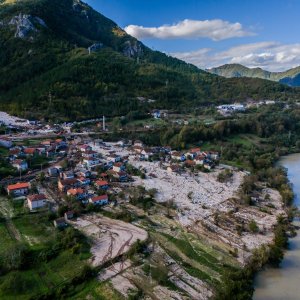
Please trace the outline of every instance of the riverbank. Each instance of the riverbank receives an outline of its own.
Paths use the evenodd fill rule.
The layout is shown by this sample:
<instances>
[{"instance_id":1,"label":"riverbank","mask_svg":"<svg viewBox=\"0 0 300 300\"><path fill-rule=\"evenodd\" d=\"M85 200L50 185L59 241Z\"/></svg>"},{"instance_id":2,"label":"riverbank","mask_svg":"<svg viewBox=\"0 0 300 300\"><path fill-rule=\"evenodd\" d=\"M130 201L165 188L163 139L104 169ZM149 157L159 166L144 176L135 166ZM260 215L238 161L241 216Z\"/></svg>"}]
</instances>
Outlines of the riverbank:
<instances>
[{"instance_id":1,"label":"riverbank","mask_svg":"<svg viewBox=\"0 0 300 300\"><path fill-rule=\"evenodd\" d=\"M262 271L258 273L255 279L255 287L254 300L260 300L276 299L278 300L283 299L294 300L298 299L299 289L298 279L299 275L300 259L300 240L299 229L296 237L289 240L289 244L288 251L285 252L284 258L279 268L273 268L267 267ZM292 185L295 194L294 205L300 208L300 181L299 177L300 167L300 154L292 154L281 159L279 163L288 170L288 178ZM300 225L299 219L295 219L292 224L296 227Z\"/></svg>"}]
</instances>

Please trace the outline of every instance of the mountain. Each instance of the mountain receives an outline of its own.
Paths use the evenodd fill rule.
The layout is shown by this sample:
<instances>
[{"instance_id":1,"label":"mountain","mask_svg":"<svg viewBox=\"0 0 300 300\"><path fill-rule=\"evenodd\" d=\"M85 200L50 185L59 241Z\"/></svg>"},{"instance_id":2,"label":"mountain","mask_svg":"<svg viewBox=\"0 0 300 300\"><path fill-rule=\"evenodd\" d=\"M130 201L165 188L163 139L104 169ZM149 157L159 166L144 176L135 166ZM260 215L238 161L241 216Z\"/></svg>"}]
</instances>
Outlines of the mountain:
<instances>
[{"instance_id":1,"label":"mountain","mask_svg":"<svg viewBox=\"0 0 300 300\"><path fill-rule=\"evenodd\" d=\"M280 82L292 86L300 86L300 66L283 72L272 72L266 71L260 68L248 68L242 65L238 64L226 64L219 67L208 69L207 71L211 73L228 78L232 78L236 77L238 78L242 77L257 78Z\"/></svg>"},{"instance_id":2,"label":"mountain","mask_svg":"<svg viewBox=\"0 0 300 300\"><path fill-rule=\"evenodd\" d=\"M84 119L104 114L109 116L124 115L130 112L145 112L152 108L164 108L191 111L196 107L224 101L235 101L249 98L258 99L291 99L299 97L299 91L277 83L258 79L238 78L228 79L216 76L201 70L196 67L157 51L153 51L134 38L130 36L115 23L79 0L0 0L0 109L17 115L56 120ZM150 98L157 101L153 104L141 103L136 97Z\"/></svg>"}]
</instances>

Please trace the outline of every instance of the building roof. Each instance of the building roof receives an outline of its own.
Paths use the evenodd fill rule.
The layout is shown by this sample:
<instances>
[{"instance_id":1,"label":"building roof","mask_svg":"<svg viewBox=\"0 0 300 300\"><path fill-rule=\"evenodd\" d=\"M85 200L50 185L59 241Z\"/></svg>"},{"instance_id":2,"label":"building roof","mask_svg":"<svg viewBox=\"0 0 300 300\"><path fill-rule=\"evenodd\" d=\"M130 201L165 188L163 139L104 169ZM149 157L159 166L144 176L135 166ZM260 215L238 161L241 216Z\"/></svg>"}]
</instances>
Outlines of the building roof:
<instances>
[{"instance_id":1,"label":"building roof","mask_svg":"<svg viewBox=\"0 0 300 300\"><path fill-rule=\"evenodd\" d=\"M205 156L204 155L200 155L196 157L195 160L204 160L205 158Z\"/></svg>"},{"instance_id":2,"label":"building roof","mask_svg":"<svg viewBox=\"0 0 300 300\"><path fill-rule=\"evenodd\" d=\"M104 200L108 200L108 195L100 195L102 196L98 196L91 198L91 201L95 202Z\"/></svg>"},{"instance_id":3,"label":"building roof","mask_svg":"<svg viewBox=\"0 0 300 300\"><path fill-rule=\"evenodd\" d=\"M29 183L16 183L18 184L8 185L7 189L10 191L15 190L27 188L29 188Z\"/></svg>"},{"instance_id":4,"label":"building roof","mask_svg":"<svg viewBox=\"0 0 300 300\"><path fill-rule=\"evenodd\" d=\"M81 145L80 148L82 149L86 149L91 148L89 145L83 144L85 145Z\"/></svg>"},{"instance_id":5,"label":"building roof","mask_svg":"<svg viewBox=\"0 0 300 300\"><path fill-rule=\"evenodd\" d=\"M108 181L98 180L94 183L99 186L104 186L108 185L108 182L106 182Z\"/></svg>"},{"instance_id":6,"label":"building roof","mask_svg":"<svg viewBox=\"0 0 300 300\"><path fill-rule=\"evenodd\" d=\"M13 161L13 165L21 165L22 163L26 163L26 161L19 159L17 159Z\"/></svg>"},{"instance_id":7,"label":"building roof","mask_svg":"<svg viewBox=\"0 0 300 300\"><path fill-rule=\"evenodd\" d=\"M10 149L9 154L12 155L16 155L20 153L22 151L20 149L16 148L14 149Z\"/></svg>"},{"instance_id":8,"label":"building roof","mask_svg":"<svg viewBox=\"0 0 300 300\"><path fill-rule=\"evenodd\" d=\"M34 154L36 152L36 148L26 148L24 151L25 154Z\"/></svg>"},{"instance_id":9,"label":"building roof","mask_svg":"<svg viewBox=\"0 0 300 300\"><path fill-rule=\"evenodd\" d=\"M114 166L117 167L122 167L123 165L123 163L119 162L117 163L115 163Z\"/></svg>"},{"instance_id":10,"label":"building roof","mask_svg":"<svg viewBox=\"0 0 300 300\"><path fill-rule=\"evenodd\" d=\"M63 185L71 185L76 183L79 181L75 178L67 178L69 179L60 180L60 183Z\"/></svg>"},{"instance_id":11,"label":"building roof","mask_svg":"<svg viewBox=\"0 0 300 300\"><path fill-rule=\"evenodd\" d=\"M81 188L77 188L79 189L69 189L67 192L67 194L70 194L74 196L81 194L84 194L84 190Z\"/></svg>"},{"instance_id":12,"label":"building roof","mask_svg":"<svg viewBox=\"0 0 300 300\"><path fill-rule=\"evenodd\" d=\"M31 202L39 201L47 199L45 195L43 194L33 194L35 195L31 195L27 197L27 200Z\"/></svg>"},{"instance_id":13,"label":"building roof","mask_svg":"<svg viewBox=\"0 0 300 300\"><path fill-rule=\"evenodd\" d=\"M89 155L96 154L98 153L92 150L88 150L90 151L86 151L85 154Z\"/></svg>"}]
</instances>

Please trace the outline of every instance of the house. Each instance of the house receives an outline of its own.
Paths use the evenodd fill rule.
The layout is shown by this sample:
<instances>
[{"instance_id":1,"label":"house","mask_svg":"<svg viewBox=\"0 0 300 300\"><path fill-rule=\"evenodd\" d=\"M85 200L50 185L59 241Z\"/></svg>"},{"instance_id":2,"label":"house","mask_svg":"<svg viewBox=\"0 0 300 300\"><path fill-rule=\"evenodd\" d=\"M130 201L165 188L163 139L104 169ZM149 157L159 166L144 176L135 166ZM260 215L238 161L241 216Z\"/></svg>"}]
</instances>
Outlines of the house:
<instances>
[{"instance_id":1,"label":"house","mask_svg":"<svg viewBox=\"0 0 300 300\"><path fill-rule=\"evenodd\" d=\"M78 180L80 182L81 186L85 186L90 185L91 181L89 178L83 177L79 177Z\"/></svg>"},{"instance_id":2,"label":"house","mask_svg":"<svg viewBox=\"0 0 300 300\"><path fill-rule=\"evenodd\" d=\"M208 156L213 160L219 160L220 156L218 152L210 151L212 152L209 152Z\"/></svg>"},{"instance_id":3,"label":"house","mask_svg":"<svg viewBox=\"0 0 300 300\"><path fill-rule=\"evenodd\" d=\"M171 158L178 161L184 161L186 160L186 156L185 155L180 153L176 151L172 151L174 152L171 152Z\"/></svg>"},{"instance_id":4,"label":"house","mask_svg":"<svg viewBox=\"0 0 300 300\"><path fill-rule=\"evenodd\" d=\"M179 173L180 171L180 167L176 165L172 165L168 167L167 170L169 173Z\"/></svg>"},{"instance_id":5,"label":"house","mask_svg":"<svg viewBox=\"0 0 300 300\"><path fill-rule=\"evenodd\" d=\"M75 177L74 172L72 171L67 171L62 173L61 174L61 178L65 180L66 179L71 179Z\"/></svg>"},{"instance_id":6,"label":"house","mask_svg":"<svg viewBox=\"0 0 300 300\"><path fill-rule=\"evenodd\" d=\"M24 183L20 183L9 185L8 184L7 190L8 194L14 196L23 196L28 194L29 192L30 184L28 183L22 182Z\"/></svg>"},{"instance_id":7,"label":"house","mask_svg":"<svg viewBox=\"0 0 300 300\"><path fill-rule=\"evenodd\" d=\"M161 112L158 110L153 110L155 111L151 111L153 112L151 113L154 118L156 119L160 119L161 117Z\"/></svg>"},{"instance_id":8,"label":"house","mask_svg":"<svg viewBox=\"0 0 300 300\"><path fill-rule=\"evenodd\" d=\"M144 147L142 146L144 146L142 141L138 140L134 141L134 146Z\"/></svg>"},{"instance_id":9,"label":"house","mask_svg":"<svg viewBox=\"0 0 300 300\"><path fill-rule=\"evenodd\" d=\"M190 150L187 154L186 152L186 156L189 156L193 159L199 155L201 154L201 149L199 148L192 148L194 149L190 149Z\"/></svg>"},{"instance_id":10,"label":"house","mask_svg":"<svg viewBox=\"0 0 300 300\"><path fill-rule=\"evenodd\" d=\"M46 147L47 148L51 146L52 142L51 140L44 140L46 141L42 141L41 144L42 145Z\"/></svg>"},{"instance_id":11,"label":"house","mask_svg":"<svg viewBox=\"0 0 300 300\"><path fill-rule=\"evenodd\" d=\"M106 173L101 173L100 175L100 179L105 180L107 180L108 176L108 174Z\"/></svg>"},{"instance_id":12,"label":"house","mask_svg":"<svg viewBox=\"0 0 300 300\"><path fill-rule=\"evenodd\" d=\"M195 159L196 165L203 165L205 160L205 156L203 155L198 155Z\"/></svg>"},{"instance_id":13,"label":"house","mask_svg":"<svg viewBox=\"0 0 300 300\"><path fill-rule=\"evenodd\" d=\"M80 151L84 153L90 151L92 151L92 147L88 145L84 144L85 145L80 145L79 148Z\"/></svg>"},{"instance_id":14,"label":"house","mask_svg":"<svg viewBox=\"0 0 300 300\"><path fill-rule=\"evenodd\" d=\"M78 177L83 177L87 178L91 176L91 171L85 169L81 169L76 173Z\"/></svg>"},{"instance_id":15,"label":"house","mask_svg":"<svg viewBox=\"0 0 300 300\"><path fill-rule=\"evenodd\" d=\"M62 168L61 166L53 166L55 167L48 168L48 174L51 176L59 176L60 172L61 172Z\"/></svg>"},{"instance_id":16,"label":"house","mask_svg":"<svg viewBox=\"0 0 300 300\"><path fill-rule=\"evenodd\" d=\"M58 188L60 191L61 192L65 192L70 189L75 188L76 188L80 187L80 183L77 179L73 178L69 179L65 179L65 180L60 179L58 182Z\"/></svg>"},{"instance_id":17,"label":"house","mask_svg":"<svg viewBox=\"0 0 300 300\"><path fill-rule=\"evenodd\" d=\"M48 148L47 148L45 152L45 155L48 157L53 157L56 153L56 148L52 146Z\"/></svg>"},{"instance_id":18,"label":"house","mask_svg":"<svg viewBox=\"0 0 300 300\"><path fill-rule=\"evenodd\" d=\"M67 195L70 196L72 196L76 198L78 200L82 200L86 198L87 198L88 195L87 195L86 191L81 188L72 188L74 189L70 189L67 191Z\"/></svg>"},{"instance_id":19,"label":"house","mask_svg":"<svg viewBox=\"0 0 300 300\"><path fill-rule=\"evenodd\" d=\"M27 201L28 207L32 210L44 207L47 203L47 199L45 195L43 194L35 194L27 197Z\"/></svg>"},{"instance_id":20,"label":"house","mask_svg":"<svg viewBox=\"0 0 300 300\"><path fill-rule=\"evenodd\" d=\"M91 151L86 151L82 153L82 156L85 158L89 159L93 159L98 157L98 153L94 151L90 150Z\"/></svg>"},{"instance_id":21,"label":"house","mask_svg":"<svg viewBox=\"0 0 300 300\"><path fill-rule=\"evenodd\" d=\"M100 160L98 159L91 159L87 158L83 160L83 163L89 168L91 168L100 164Z\"/></svg>"},{"instance_id":22,"label":"house","mask_svg":"<svg viewBox=\"0 0 300 300\"><path fill-rule=\"evenodd\" d=\"M17 159L13 161L12 166L16 168L20 171L20 170L22 171L26 171L28 168L28 164L25 160Z\"/></svg>"},{"instance_id":23,"label":"house","mask_svg":"<svg viewBox=\"0 0 300 300\"><path fill-rule=\"evenodd\" d=\"M109 187L109 185L107 181L103 180L98 180L95 182L95 186L99 189L107 190Z\"/></svg>"},{"instance_id":24,"label":"house","mask_svg":"<svg viewBox=\"0 0 300 300\"><path fill-rule=\"evenodd\" d=\"M21 149L19 148L13 148L9 150L9 156L12 158L17 158L21 153Z\"/></svg>"},{"instance_id":25,"label":"house","mask_svg":"<svg viewBox=\"0 0 300 300\"><path fill-rule=\"evenodd\" d=\"M120 156L115 154L112 154L106 157L108 161L115 163L116 163L121 161L121 157Z\"/></svg>"},{"instance_id":26,"label":"house","mask_svg":"<svg viewBox=\"0 0 300 300\"><path fill-rule=\"evenodd\" d=\"M61 218L54 220L54 226L57 228L61 228L59 229L65 228L68 224L66 222L65 218Z\"/></svg>"},{"instance_id":27,"label":"house","mask_svg":"<svg viewBox=\"0 0 300 300\"><path fill-rule=\"evenodd\" d=\"M146 160L150 159L153 155L153 151L151 149L147 148L145 149L143 149L141 153L141 159L146 159Z\"/></svg>"},{"instance_id":28,"label":"house","mask_svg":"<svg viewBox=\"0 0 300 300\"><path fill-rule=\"evenodd\" d=\"M13 145L12 141L8 138L3 136L1 136L0 139L0 146L7 148L11 148Z\"/></svg>"},{"instance_id":29,"label":"house","mask_svg":"<svg viewBox=\"0 0 300 300\"><path fill-rule=\"evenodd\" d=\"M126 172L117 172L113 170L108 170L110 171L107 171L109 175L111 175L113 179L117 180L121 182L127 181L128 177Z\"/></svg>"},{"instance_id":30,"label":"house","mask_svg":"<svg viewBox=\"0 0 300 300\"><path fill-rule=\"evenodd\" d=\"M211 161L206 159L204 162L204 165L203 163L204 168L210 170L214 167L214 163Z\"/></svg>"},{"instance_id":31,"label":"house","mask_svg":"<svg viewBox=\"0 0 300 300\"><path fill-rule=\"evenodd\" d=\"M189 159L185 161L185 165L188 167L192 167L196 165L196 162L193 160L189 160Z\"/></svg>"},{"instance_id":32,"label":"house","mask_svg":"<svg viewBox=\"0 0 300 300\"><path fill-rule=\"evenodd\" d=\"M67 211L67 213L66 211L64 215L65 221L67 221L74 218L74 212L72 211Z\"/></svg>"},{"instance_id":33,"label":"house","mask_svg":"<svg viewBox=\"0 0 300 300\"><path fill-rule=\"evenodd\" d=\"M141 146L133 146L132 148L134 152L139 154L142 153L143 149L143 147Z\"/></svg>"},{"instance_id":34,"label":"house","mask_svg":"<svg viewBox=\"0 0 300 300\"><path fill-rule=\"evenodd\" d=\"M25 148L24 151L23 151L26 156L33 156L37 154L38 154L38 152L36 148Z\"/></svg>"},{"instance_id":35,"label":"house","mask_svg":"<svg viewBox=\"0 0 300 300\"><path fill-rule=\"evenodd\" d=\"M108 204L108 195L100 195L102 196L97 196L89 198L89 202L95 205L104 205Z\"/></svg>"},{"instance_id":36,"label":"house","mask_svg":"<svg viewBox=\"0 0 300 300\"><path fill-rule=\"evenodd\" d=\"M117 164L116 162L113 166L113 170L117 172L125 171L126 168L124 164L123 166L123 163L119 162Z\"/></svg>"}]
</instances>

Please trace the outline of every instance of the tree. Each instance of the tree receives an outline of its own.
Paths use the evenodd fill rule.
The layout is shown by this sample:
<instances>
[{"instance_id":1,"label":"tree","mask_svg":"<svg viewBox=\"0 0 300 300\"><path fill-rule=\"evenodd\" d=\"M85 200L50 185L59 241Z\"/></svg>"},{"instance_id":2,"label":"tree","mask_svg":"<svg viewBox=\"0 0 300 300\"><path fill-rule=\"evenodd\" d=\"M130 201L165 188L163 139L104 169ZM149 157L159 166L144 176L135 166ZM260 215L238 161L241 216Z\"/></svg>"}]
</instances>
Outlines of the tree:
<instances>
[{"instance_id":1,"label":"tree","mask_svg":"<svg viewBox=\"0 0 300 300\"><path fill-rule=\"evenodd\" d=\"M259 228L255 220L252 219L249 224L249 228L250 232L255 233L257 233L259 230Z\"/></svg>"}]
</instances>

